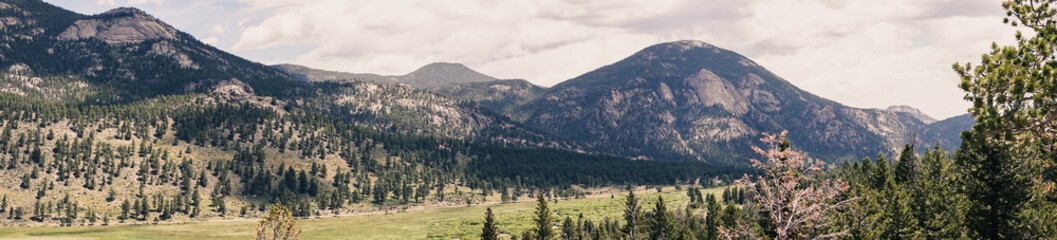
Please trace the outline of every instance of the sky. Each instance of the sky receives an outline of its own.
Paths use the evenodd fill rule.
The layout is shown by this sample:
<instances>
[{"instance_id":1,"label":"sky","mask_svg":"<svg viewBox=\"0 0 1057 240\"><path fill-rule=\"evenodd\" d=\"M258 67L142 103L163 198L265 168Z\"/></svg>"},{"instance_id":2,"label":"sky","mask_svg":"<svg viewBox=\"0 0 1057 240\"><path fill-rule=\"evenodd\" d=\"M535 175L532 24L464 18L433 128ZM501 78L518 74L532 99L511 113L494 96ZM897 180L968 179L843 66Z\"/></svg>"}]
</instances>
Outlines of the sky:
<instances>
[{"instance_id":1,"label":"sky","mask_svg":"<svg viewBox=\"0 0 1057 240\"><path fill-rule=\"evenodd\" d=\"M956 85L961 81L951 68L952 63L979 62L980 55L989 51L992 43L1011 45L1016 29L1002 23L1004 15L1000 0L529 0L211 0L45 0L51 3L83 14L96 14L122 5L140 8L202 41L251 60L268 64L291 63L333 71L403 75L431 62L458 62L490 76L507 79L521 78L543 86L550 86L619 60L653 44L678 40L699 40L740 53L801 88L818 95L857 108L883 108L893 105L911 105L938 119L964 114L970 104L961 99L964 94Z\"/></svg>"}]
</instances>

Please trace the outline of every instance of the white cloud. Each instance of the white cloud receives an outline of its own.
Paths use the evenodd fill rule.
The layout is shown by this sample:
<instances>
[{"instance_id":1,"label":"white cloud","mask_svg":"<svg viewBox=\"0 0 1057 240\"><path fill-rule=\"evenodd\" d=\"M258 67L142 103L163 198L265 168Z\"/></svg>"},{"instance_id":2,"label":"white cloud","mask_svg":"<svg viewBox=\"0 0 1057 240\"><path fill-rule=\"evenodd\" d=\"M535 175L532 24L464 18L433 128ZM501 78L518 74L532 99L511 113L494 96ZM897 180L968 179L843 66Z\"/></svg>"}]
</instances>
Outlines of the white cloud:
<instances>
[{"instance_id":1,"label":"white cloud","mask_svg":"<svg viewBox=\"0 0 1057 240\"><path fill-rule=\"evenodd\" d=\"M202 42L211 45L216 46L219 41L219 38L215 37L207 37L200 40Z\"/></svg>"},{"instance_id":2,"label":"white cloud","mask_svg":"<svg viewBox=\"0 0 1057 240\"><path fill-rule=\"evenodd\" d=\"M222 34L227 32L227 28L224 25L220 24L214 24L211 30L213 33Z\"/></svg>"},{"instance_id":3,"label":"white cloud","mask_svg":"<svg viewBox=\"0 0 1057 240\"><path fill-rule=\"evenodd\" d=\"M128 0L124 2L124 5L134 6L135 5L140 5L148 3L152 3L156 5L162 5L164 1L165 0ZM120 3L116 0L97 0L95 5L106 6L116 6Z\"/></svg>"},{"instance_id":4,"label":"white cloud","mask_svg":"<svg viewBox=\"0 0 1057 240\"><path fill-rule=\"evenodd\" d=\"M128 5L138 5L148 3L152 3L157 5L161 5L163 4L163 0L128 0Z\"/></svg>"}]
</instances>

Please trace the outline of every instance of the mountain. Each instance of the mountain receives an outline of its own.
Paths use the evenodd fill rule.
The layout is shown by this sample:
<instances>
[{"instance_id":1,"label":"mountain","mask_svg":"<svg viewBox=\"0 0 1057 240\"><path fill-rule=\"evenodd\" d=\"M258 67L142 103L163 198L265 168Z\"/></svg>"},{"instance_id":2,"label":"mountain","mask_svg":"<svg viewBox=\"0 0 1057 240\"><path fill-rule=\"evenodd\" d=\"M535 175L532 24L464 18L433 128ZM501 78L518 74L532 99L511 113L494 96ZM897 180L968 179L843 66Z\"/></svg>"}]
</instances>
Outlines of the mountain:
<instances>
[{"instance_id":1,"label":"mountain","mask_svg":"<svg viewBox=\"0 0 1057 240\"><path fill-rule=\"evenodd\" d=\"M399 82L406 83L419 88L430 88L444 85L462 83L487 82L498 80L496 78L479 73L461 64L455 63L432 63L418 69L413 72L398 78Z\"/></svg>"},{"instance_id":2,"label":"mountain","mask_svg":"<svg viewBox=\"0 0 1057 240\"><path fill-rule=\"evenodd\" d=\"M376 74L360 74L341 72L329 71L309 68L304 66L292 64L279 64L271 66L297 79L304 81L316 82L327 81L336 81L356 79L376 81L382 83L388 83L393 82L393 80Z\"/></svg>"},{"instance_id":3,"label":"mountain","mask_svg":"<svg viewBox=\"0 0 1057 240\"><path fill-rule=\"evenodd\" d=\"M330 113L357 124L399 133L429 134L460 139L523 143L535 146L555 145L541 134L525 129L504 117L458 99L384 83L372 83L353 80L338 84L306 82L289 76L278 69L247 60L212 47L136 8L119 8L91 16L77 14L37 1L24 0L0 3L1 13L12 16L13 21L4 21L4 37L13 40L0 46L0 69L7 70L0 82L0 91L27 96L101 104L129 103L166 95L195 94L210 94L222 101L234 103L250 101L257 105L280 109L288 106ZM488 78L457 64L431 64L403 78L413 82L430 83L422 76L433 75L450 77L447 81L460 77L473 80Z\"/></svg>"},{"instance_id":4,"label":"mountain","mask_svg":"<svg viewBox=\"0 0 1057 240\"><path fill-rule=\"evenodd\" d=\"M119 8L96 15L86 16L67 11L39 1L25 0L0 3L0 14L14 20L3 22L3 36L7 41L0 46L0 69L19 68L38 77L49 76L47 84L65 84L91 90L72 91L81 95L57 95L53 97L84 99L91 102L106 103L128 102L159 95L208 92L222 84L233 82L244 83L258 93L273 96L292 94L288 90L300 84L272 68L237 57L205 44L140 10L131 8Z\"/></svg>"},{"instance_id":5,"label":"mountain","mask_svg":"<svg viewBox=\"0 0 1057 240\"><path fill-rule=\"evenodd\" d=\"M283 71L296 78L308 81L335 81L353 79L365 80L382 83L405 83L417 88L427 89L442 86L465 83L489 82L498 80L499 79L479 73L459 63L447 63L440 62L428 64L408 74L396 76L388 76L373 74L362 74L339 72L320 70L292 64L284 64L274 65L273 67Z\"/></svg>"},{"instance_id":6,"label":"mountain","mask_svg":"<svg viewBox=\"0 0 1057 240\"><path fill-rule=\"evenodd\" d=\"M910 106L902 105L895 105L884 109L891 112L903 113L908 114L913 117L925 124L929 124L933 123L937 121L936 119L931 117L917 109Z\"/></svg>"},{"instance_id":7,"label":"mountain","mask_svg":"<svg viewBox=\"0 0 1057 240\"><path fill-rule=\"evenodd\" d=\"M495 201L497 196L523 197L533 192L548 191L555 196L572 197L584 195L578 186L656 185L742 175L745 169L699 163L661 163L598 153L550 133L541 132L482 107L480 103L403 84L357 80L337 81L304 81L279 70L235 56L205 44L138 9L121 8L90 16L71 12L37 0L0 0L0 81L0 196L3 200L0 225L48 225L93 222L100 217L142 224L152 221L190 221L232 217L235 213L251 219L268 213L261 207L281 202L296 216L308 216L322 212L340 214L391 209L419 204L445 205ZM496 81L457 64L431 64L404 77L417 84L443 84L472 81ZM511 93L509 103L529 101L534 91ZM492 93L505 93L501 82ZM513 80L510 86L533 87Z\"/></svg>"},{"instance_id":8,"label":"mountain","mask_svg":"<svg viewBox=\"0 0 1057 240\"><path fill-rule=\"evenodd\" d=\"M488 82L483 82L452 84L441 86L431 89L431 91L464 99L474 102L484 107L500 113L507 113L513 110L517 106L525 104L534 100L547 89L536 85L525 80L517 79L512 80L500 80Z\"/></svg>"},{"instance_id":9,"label":"mountain","mask_svg":"<svg viewBox=\"0 0 1057 240\"><path fill-rule=\"evenodd\" d=\"M777 133L787 129L794 144L816 157L827 159L869 156L882 152L889 152L906 141L911 132L923 131L928 119L896 109L892 110L862 109L848 107L802 90L742 55L699 41L677 41L650 46L622 60L553 86L534 100L511 111L509 116L530 126L581 142L602 151L628 156L662 160L697 160L728 163L741 162L751 156L750 145L756 145L761 132Z\"/></svg>"},{"instance_id":10,"label":"mountain","mask_svg":"<svg viewBox=\"0 0 1057 240\"><path fill-rule=\"evenodd\" d=\"M952 117L929 124L921 136L922 143L931 145L931 144L935 143L947 150L953 150L960 146L961 142L961 138L960 137L962 132L970 130L975 123L975 119L970 114L964 114L958 116Z\"/></svg>"}]
</instances>

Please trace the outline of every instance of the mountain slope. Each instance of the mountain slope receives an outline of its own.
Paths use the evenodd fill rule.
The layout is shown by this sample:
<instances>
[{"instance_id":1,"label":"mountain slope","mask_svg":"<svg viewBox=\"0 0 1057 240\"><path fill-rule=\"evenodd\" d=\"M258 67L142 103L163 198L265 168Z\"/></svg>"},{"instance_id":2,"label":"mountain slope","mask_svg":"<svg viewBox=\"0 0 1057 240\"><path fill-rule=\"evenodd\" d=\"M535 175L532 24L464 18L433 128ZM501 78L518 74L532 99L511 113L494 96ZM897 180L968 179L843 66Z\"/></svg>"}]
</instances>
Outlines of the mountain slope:
<instances>
[{"instance_id":1,"label":"mountain slope","mask_svg":"<svg viewBox=\"0 0 1057 240\"><path fill-rule=\"evenodd\" d=\"M123 104L158 96L203 93L223 95L219 100L237 102L259 96L272 98L269 102L257 105L279 108L289 106L331 113L355 123L393 132L427 134L470 140L510 142L535 146L550 145L550 141L542 135L523 128L499 115L450 97L385 84L350 81L338 84L306 82L292 78L282 71L232 55L205 44L138 9L120 8L91 16L80 15L39 1L22 1L0 2L5 19L4 37L13 40L0 46L0 91L26 96L98 104ZM429 84L428 75L447 76L446 81L491 79L457 64L430 64L405 78Z\"/></svg>"},{"instance_id":2,"label":"mountain slope","mask_svg":"<svg viewBox=\"0 0 1057 240\"><path fill-rule=\"evenodd\" d=\"M851 108L817 96L800 89L739 54L698 41L678 41L651 46L627 58L554 86L536 100L520 107L511 113L512 118L522 121L531 126L589 144L603 151L660 160L701 160L713 162L739 162L749 154L749 146L754 144L760 133L788 130L795 144L817 157L829 159L850 156L866 156L888 151L906 140L907 133L921 130L926 124L908 115L884 110Z\"/></svg>"},{"instance_id":3,"label":"mountain slope","mask_svg":"<svg viewBox=\"0 0 1057 240\"><path fill-rule=\"evenodd\" d=\"M372 81L383 83L390 83L395 81L394 79L376 74L361 74L341 72L314 69L304 66L292 64L279 64L270 66L275 68L297 79L304 81L316 82L329 81L339 81L356 79Z\"/></svg>"},{"instance_id":4,"label":"mountain slope","mask_svg":"<svg viewBox=\"0 0 1057 240\"><path fill-rule=\"evenodd\" d=\"M2 225L94 224L102 218L136 223L207 220L237 216L251 218L267 214L263 206L281 202L296 216L391 210L421 204L443 205L498 201L500 195L522 197L529 193L548 191L554 196L574 197L585 193L570 186L607 186L687 182L722 175L740 175L745 171L699 163L673 164L632 160L618 156L587 153L559 138L533 130L468 101L400 84L359 81L310 82L294 79L277 70L212 48L139 10L123 8L92 16L73 13L37 0L0 0L0 81L0 212ZM439 67L420 72L472 77L456 74L466 69Z\"/></svg>"},{"instance_id":5,"label":"mountain slope","mask_svg":"<svg viewBox=\"0 0 1057 240\"><path fill-rule=\"evenodd\" d=\"M437 87L430 90L432 91L468 100L499 113L507 113L511 111L516 107L527 103L537 98L547 89L535 85L525 80L517 79L513 80L500 80L488 82L465 83L448 85Z\"/></svg>"},{"instance_id":6,"label":"mountain slope","mask_svg":"<svg viewBox=\"0 0 1057 240\"><path fill-rule=\"evenodd\" d=\"M931 144L935 143L948 150L953 150L960 146L961 142L961 138L960 137L962 132L970 130L975 123L975 119L970 114L964 114L958 116L952 117L929 124L922 135L920 136L924 144Z\"/></svg>"},{"instance_id":7,"label":"mountain slope","mask_svg":"<svg viewBox=\"0 0 1057 240\"><path fill-rule=\"evenodd\" d=\"M42 2L26 0L3 3L2 15L18 21L5 21L3 37L12 40L0 46L0 69L7 69L16 65L29 70L39 76L81 76L86 84L98 87L99 91L84 97L94 102L107 103L126 102L163 94L178 94L194 92L207 92L226 81L244 82L258 93L275 96L289 94L289 88L298 86L298 82L269 67L240 58L207 45L137 9L119 8L98 15L86 16L66 11Z\"/></svg>"},{"instance_id":8,"label":"mountain slope","mask_svg":"<svg viewBox=\"0 0 1057 240\"><path fill-rule=\"evenodd\" d=\"M885 109L886 110L892 112L903 113L908 114L913 117L925 124L930 124L936 122L937 120L915 108L909 106L901 105L897 105L895 106L891 106Z\"/></svg>"},{"instance_id":9,"label":"mountain slope","mask_svg":"<svg viewBox=\"0 0 1057 240\"><path fill-rule=\"evenodd\" d=\"M447 63L440 62L428 64L408 74L396 76L386 76L367 73L363 74L340 72L313 69L303 66L291 64L285 64L273 65L274 68L279 69L296 78L311 81L336 81L354 79L370 81L381 83L405 83L417 88L430 88L465 83L470 83L489 82L498 80L499 79L479 73L459 63Z\"/></svg>"}]
</instances>

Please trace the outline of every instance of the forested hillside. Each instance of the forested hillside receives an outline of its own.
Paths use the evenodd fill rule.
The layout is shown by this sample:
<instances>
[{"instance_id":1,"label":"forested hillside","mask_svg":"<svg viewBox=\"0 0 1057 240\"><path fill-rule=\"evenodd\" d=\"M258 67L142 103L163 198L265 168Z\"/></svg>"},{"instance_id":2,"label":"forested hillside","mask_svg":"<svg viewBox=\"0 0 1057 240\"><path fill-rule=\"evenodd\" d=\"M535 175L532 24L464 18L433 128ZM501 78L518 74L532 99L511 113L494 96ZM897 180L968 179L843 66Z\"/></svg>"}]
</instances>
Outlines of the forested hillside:
<instances>
[{"instance_id":1,"label":"forested hillside","mask_svg":"<svg viewBox=\"0 0 1057 240\"><path fill-rule=\"evenodd\" d=\"M746 170L700 163L664 163L641 161L580 150L576 143L530 129L467 101L401 85L360 81L332 82L307 82L292 78L277 70L232 55L206 45L137 9L122 8L91 16L73 13L36 0L0 0L0 16L15 21L3 21L0 36L9 41L0 46L0 174L0 213L4 224L64 224L127 221L202 220L225 216L259 216L271 202L287 204L296 216L346 213L360 210L405 208L417 204L464 204L484 201L487 196L500 195L507 199L543 192L571 197L582 195L584 187L688 183L714 184L715 176L728 181Z\"/></svg>"}]
</instances>

